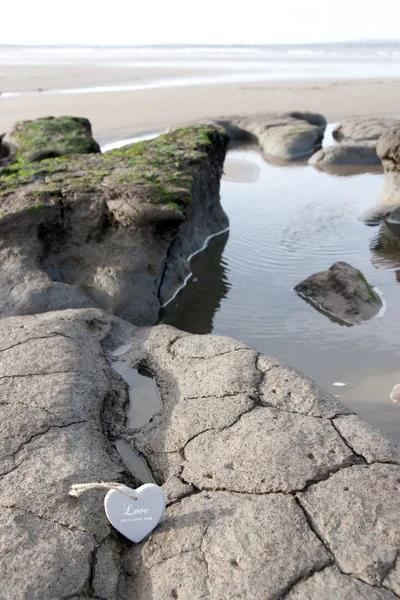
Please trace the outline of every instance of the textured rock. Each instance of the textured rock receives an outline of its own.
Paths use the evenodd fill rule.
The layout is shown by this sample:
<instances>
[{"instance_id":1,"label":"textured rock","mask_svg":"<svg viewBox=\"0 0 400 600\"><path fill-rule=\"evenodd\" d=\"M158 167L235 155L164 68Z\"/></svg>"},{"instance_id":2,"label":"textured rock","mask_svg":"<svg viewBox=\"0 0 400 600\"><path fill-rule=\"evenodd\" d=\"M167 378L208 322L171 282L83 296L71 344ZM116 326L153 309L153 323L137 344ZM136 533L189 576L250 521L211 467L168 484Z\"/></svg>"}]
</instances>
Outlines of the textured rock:
<instances>
[{"instance_id":1,"label":"textured rock","mask_svg":"<svg viewBox=\"0 0 400 600\"><path fill-rule=\"evenodd\" d=\"M40 161L44 159L76 154L100 153L100 147L92 136L91 124L86 118L63 116L58 118L48 117L31 121L23 121L16 123L11 131L3 137L2 145L7 150L6 155L0 165L11 164L17 160L31 162Z\"/></svg>"},{"instance_id":2,"label":"textured rock","mask_svg":"<svg viewBox=\"0 0 400 600\"><path fill-rule=\"evenodd\" d=\"M143 547L134 547L126 554L126 568L136 571L137 575L134 588L126 590L125 598L185 598L190 599L244 598L248 599L277 598L298 578L329 563L329 556L322 544L308 526L303 513L292 497L279 494L268 496L241 495L220 492L207 494L203 493L183 499L181 503L170 508L154 539Z\"/></svg>"},{"instance_id":3,"label":"textured rock","mask_svg":"<svg viewBox=\"0 0 400 600\"><path fill-rule=\"evenodd\" d=\"M396 465L374 464L369 466L353 466L333 474L328 480L312 486L304 493L299 495L300 501L309 515L314 528L325 542L332 553L340 569L344 573L353 575L367 583L379 586L395 560L400 542L399 500L400 496L400 467Z\"/></svg>"},{"instance_id":4,"label":"textured rock","mask_svg":"<svg viewBox=\"0 0 400 600\"><path fill-rule=\"evenodd\" d=\"M239 118L235 121L238 127L250 133L256 137L265 155L288 161L306 158L316 150L322 143L324 128L310 124L307 120L299 119L286 115L275 117L258 115L257 117Z\"/></svg>"},{"instance_id":5,"label":"textured rock","mask_svg":"<svg viewBox=\"0 0 400 600\"><path fill-rule=\"evenodd\" d=\"M287 596L287 600L319 600L332 598L336 598L346 600L395 600L396 596L388 590L371 586L353 577L343 574L335 567L328 567L321 572L317 572L304 581L299 582Z\"/></svg>"},{"instance_id":6,"label":"textured rock","mask_svg":"<svg viewBox=\"0 0 400 600\"><path fill-rule=\"evenodd\" d=\"M385 174L385 182L378 203L381 206L386 206L395 207L400 206L400 125L384 133L379 140L377 146L377 152L382 162Z\"/></svg>"},{"instance_id":7,"label":"textured rock","mask_svg":"<svg viewBox=\"0 0 400 600\"><path fill-rule=\"evenodd\" d=\"M400 121L396 119L372 117L358 117L345 120L337 125L333 131L333 137L341 143L329 146L319 150L309 158L309 163L320 170L340 175L349 175L371 169L371 166L380 165L380 159L377 152L377 142L381 135Z\"/></svg>"},{"instance_id":8,"label":"textured rock","mask_svg":"<svg viewBox=\"0 0 400 600\"><path fill-rule=\"evenodd\" d=\"M322 474L353 463L354 455L339 437L329 421L257 406L252 412L243 415L235 424L220 432L210 430L198 435L186 444L184 451L186 460L181 479L200 489L224 489L239 492L262 493L283 491L287 492L303 488L309 483L320 478ZM268 457L268 461L264 461L262 457Z\"/></svg>"},{"instance_id":9,"label":"textured rock","mask_svg":"<svg viewBox=\"0 0 400 600\"><path fill-rule=\"evenodd\" d=\"M42 161L38 163L20 163L0 170L0 258L2 265L0 276L0 315L5 316L20 314L32 314L67 308L101 307L138 324L152 324L156 322L161 304L168 300L188 273L187 255L201 248L207 236L225 229L229 223L219 201L219 184L227 141L225 132L207 127L196 127L111 151L103 155L77 156Z\"/></svg>"},{"instance_id":10,"label":"textured rock","mask_svg":"<svg viewBox=\"0 0 400 600\"><path fill-rule=\"evenodd\" d=\"M339 144L326 147L316 152L309 160L309 164L324 170L325 166L368 165L373 165L380 164L380 160L377 154L375 142L366 142L360 143L344 142Z\"/></svg>"},{"instance_id":11,"label":"textured rock","mask_svg":"<svg viewBox=\"0 0 400 600\"><path fill-rule=\"evenodd\" d=\"M340 414L347 414L351 411L330 394L317 386L314 382L293 368L275 359L263 356L258 356L257 367L262 374L262 381L260 387L259 399L262 405L275 407L283 411L302 414L314 417L332 418Z\"/></svg>"},{"instance_id":12,"label":"textured rock","mask_svg":"<svg viewBox=\"0 0 400 600\"><path fill-rule=\"evenodd\" d=\"M322 312L335 318L343 324L351 325L358 324L375 316L379 311L382 305L381 299L366 280L362 273L350 265L344 262L337 262L326 271L314 274L303 281L294 288L297 293Z\"/></svg>"},{"instance_id":13,"label":"textured rock","mask_svg":"<svg viewBox=\"0 0 400 600\"><path fill-rule=\"evenodd\" d=\"M334 425L342 437L355 453L362 456L368 463L379 462L384 462L400 464L400 448L394 443L373 427L365 423L357 415L351 415L347 416L339 416L334 421Z\"/></svg>"},{"instance_id":14,"label":"textured rock","mask_svg":"<svg viewBox=\"0 0 400 600\"><path fill-rule=\"evenodd\" d=\"M398 596L396 597L400 596L400 559L398 555L385 579L383 580L383 584L387 587L391 589Z\"/></svg>"},{"instance_id":15,"label":"textured rock","mask_svg":"<svg viewBox=\"0 0 400 600\"><path fill-rule=\"evenodd\" d=\"M387 117L386 118L378 117L354 117L342 121L333 129L333 137L339 141L365 141L367 140L376 141L387 131L400 123L399 119Z\"/></svg>"},{"instance_id":16,"label":"textured rock","mask_svg":"<svg viewBox=\"0 0 400 600\"><path fill-rule=\"evenodd\" d=\"M201 121L208 124L223 127L233 141L257 141L268 160L280 164L289 161L305 159L312 155L321 145L326 124L326 120L321 114L295 111L290 113L279 114L267 113L250 116L233 116Z\"/></svg>"},{"instance_id":17,"label":"textured rock","mask_svg":"<svg viewBox=\"0 0 400 600\"><path fill-rule=\"evenodd\" d=\"M0 516L0 548L2 556L0 567L0 575L2 583L1 597L8 600L14 600L48 598L66 598L84 586L90 574L91 556L95 546L93 537L81 531L74 531L57 523L39 517L34 514L15 508L6 508L2 505Z\"/></svg>"},{"instance_id":18,"label":"textured rock","mask_svg":"<svg viewBox=\"0 0 400 600\"><path fill-rule=\"evenodd\" d=\"M247 345L226 337L191 335L166 326L140 329L100 310L87 308L0 320L0 406L2 413L0 436L0 534L2 595L9 600L24 598L131 600L139 598L192 600L239 599L318 598L361 598L370 590L372 598L391 600L398 587L398 507L400 466L378 463L399 452L334 398L305 377L274 359L261 356ZM71 484L96 481L116 481L135 487L140 484L138 475L126 469L114 447L119 439L140 450L154 477L167 493L168 506L161 523L145 542L133 546L112 530L103 511L104 490L92 490L75 499L67 495ZM110 366L116 358L129 368L145 365L154 373L164 408L141 427L126 431L125 412L129 388Z\"/></svg>"}]
</instances>

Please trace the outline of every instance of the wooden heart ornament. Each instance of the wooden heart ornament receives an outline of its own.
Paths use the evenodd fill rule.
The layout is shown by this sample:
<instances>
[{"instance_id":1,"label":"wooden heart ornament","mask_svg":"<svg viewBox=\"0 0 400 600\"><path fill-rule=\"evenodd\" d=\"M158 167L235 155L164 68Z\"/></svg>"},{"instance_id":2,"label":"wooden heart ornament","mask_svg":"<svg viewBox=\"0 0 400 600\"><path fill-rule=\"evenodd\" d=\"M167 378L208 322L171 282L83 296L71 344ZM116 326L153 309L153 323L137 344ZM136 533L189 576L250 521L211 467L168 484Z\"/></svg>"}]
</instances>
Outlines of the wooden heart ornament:
<instances>
[{"instance_id":1,"label":"wooden heart ornament","mask_svg":"<svg viewBox=\"0 0 400 600\"><path fill-rule=\"evenodd\" d=\"M161 519L166 507L166 501L164 493L160 487L156 484L148 483L134 490L128 487L122 485L116 489L109 490L104 499L104 506L107 517L112 525L123 535L134 543L138 543L144 539L157 525ZM132 498L121 491L123 491L134 497Z\"/></svg>"}]
</instances>

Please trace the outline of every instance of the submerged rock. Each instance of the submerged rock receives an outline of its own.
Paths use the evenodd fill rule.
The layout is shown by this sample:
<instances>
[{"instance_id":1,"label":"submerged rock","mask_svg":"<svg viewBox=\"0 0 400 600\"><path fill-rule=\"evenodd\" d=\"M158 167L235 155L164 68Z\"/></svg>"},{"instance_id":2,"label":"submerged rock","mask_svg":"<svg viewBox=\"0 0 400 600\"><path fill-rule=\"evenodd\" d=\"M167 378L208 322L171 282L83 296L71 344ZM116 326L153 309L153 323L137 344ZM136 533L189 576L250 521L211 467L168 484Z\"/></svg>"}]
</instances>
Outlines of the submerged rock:
<instances>
[{"instance_id":1,"label":"submerged rock","mask_svg":"<svg viewBox=\"0 0 400 600\"><path fill-rule=\"evenodd\" d=\"M191 335L166 326L138 328L100 310L87 308L0 320L0 390L1 396L0 467L0 550L7 559L0 564L3 597L12 600L24 598L90 598L131 600L177 598L187 600L290 598L336 598L338 590L346 596L394 599L398 584L393 567L399 547L398 492L400 473L399 449L355 416L333 396L287 365L262 355L245 344L227 337ZM95 489L75 499L68 495L71 484L111 480L136 488L140 482L123 463L114 445L116 436L141 452L153 477L167 494L168 506L159 527L141 544L131 545L114 533L103 511L104 490ZM119 347L118 358L130 368L145 364L154 375L162 400L162 409L146 424L127 432L124 413L130 389L112 368L114 349ZM146 405L146 396L136 399Z\"/></svg>"},{"instance_id":2,"label":"submerged rock","mask_svg":"<svg viewBox=\"0 0 400 600\"><path fill-rule=\"evenodd\" d=\"M382 162L385 174L385 182L379 200L379 205L390 205L391 207L400 206L400 125L386 132L379 140L377 146L377 152Z\"/></svg>"},{"instance_id":3,"label":"submerged rock","mask_svg":"<svg viewBox=\"0 0 400 600\"><path fill-rule=\"evenodd\" d=\"M76 154L100 153L100 147L93 138L90 121L86 118L66 116L56 118L52 116L31 121L21 121L15 124L11 132L7 133L2 140L2 145L7 149L7 153L0 165L11 164L17 160L32 162L40 161L44 159Z\"/></svg>"},{"instance_id":4,"label":"submerged rock","mask_svg":"<svg viewBox=\"0 0 400 600\"><path fill-rule=\"evenodd\" d=\"M0 311L0 315L30 314L59 309L100 306L137 324L152 324L156 322L161 304L168 300L188 273L187 256L202 247L206 237L227 228L228 220L219 202L219 185L228 138L223 130L205 126L179 130L152 140L129 145L103 154L73 155L31 163L21 158L16 164L0 169Z\"/></svg>"},{"instance_id":5,"label":"submerged rock","mask_svg":"<svg viewBox=\"0 0 400 600\"><path fill-rule=\"evenodd\" d=\"M334 317L344 324L352 325L361 323L377 315L382 306L382 302L379 296L368 282L360 271L345 262L337 262L326 271L317 273L309 277L297 285L294 290L302 297L310 302L313 306Z\"/></svg>"}]
</instances>

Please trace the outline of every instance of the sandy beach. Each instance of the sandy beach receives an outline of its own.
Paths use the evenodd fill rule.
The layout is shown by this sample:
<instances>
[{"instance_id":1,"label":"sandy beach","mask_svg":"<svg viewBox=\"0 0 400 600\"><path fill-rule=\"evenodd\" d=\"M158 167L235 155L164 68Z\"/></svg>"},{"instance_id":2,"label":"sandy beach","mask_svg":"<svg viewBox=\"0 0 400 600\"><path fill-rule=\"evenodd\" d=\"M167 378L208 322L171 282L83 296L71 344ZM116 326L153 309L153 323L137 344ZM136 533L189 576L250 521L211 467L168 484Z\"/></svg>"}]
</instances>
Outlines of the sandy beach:
<instances>
[{"instance_id":1,"label":"sandy beach","mask_svg":"<svg viewBox=\"0 0 400 600\"><path fill-rule=\"evenodd\" d=\"M38 56L26 52L18 54L2 51L0 57L0 132L8 131L15 121L52 115L57 116L65 114L88 117L92 123L95 137L101 143L146 132L161 131L172 124L225 114L242 113L252 114L267 111L309 110L323 113L328 121L336 121L343 117L357 115L391 115L399 113L400 79L395 74L400 72L400 60L375 59L373 65L364 57L353 57L350 63L343 58L333 60L330 56L324 60L294 57L246 55L233 55L223 60L217 56L171 56L163 58L163 54L129 57L120 55L96 59L96 54L84 57L59 54L56 58L48 53Z\"/></svg>"}]
</instances>

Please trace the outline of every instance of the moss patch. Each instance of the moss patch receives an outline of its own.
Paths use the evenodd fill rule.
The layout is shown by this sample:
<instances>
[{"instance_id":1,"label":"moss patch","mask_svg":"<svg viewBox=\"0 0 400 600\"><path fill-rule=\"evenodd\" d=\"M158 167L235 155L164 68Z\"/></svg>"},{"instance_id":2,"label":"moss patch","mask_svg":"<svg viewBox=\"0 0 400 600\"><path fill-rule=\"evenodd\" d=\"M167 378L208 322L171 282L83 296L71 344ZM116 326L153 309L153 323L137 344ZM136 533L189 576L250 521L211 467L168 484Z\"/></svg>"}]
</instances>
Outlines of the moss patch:
<instances>
[{"instance_id":1,"label":"moss patch","mask_svg":"<svg viewBox=\"0 0 400 600\"><path fill-rule=\"evenodd\" d=\"M17 148L17 160L32 162L44 159L73 154L87 154L100 151L98 144L92 137L90 122L85 118L63 116L58 118L49 117L32 121L22 121L17 123L11 135L11 139Z\"/></svg>"},{"instance_id":2,"label":"moss patch","mask_svg":"<svg viewBox=\"0 0 400 600\"><path fill-rule=\"evenodd\" d=\"M21 155L18 162L8 167L0 168L0 196L25 187L29 183L29 197L44 194L57 195L73 190L97 190L107 178L107 186L112 187L116 184L149 187L149 193L140 194L142 201L169 207L182 212L191 199L191 194L194 175L200 163L208 161L213 169L218 148L223 151L222 158L229 138L224 130L210 126L197 126L177 130L154 139L133 144L103 154L81 155L71 155L55 158L45 159L39 162L29 162Z\"/></svg>"},{"instance_id":3,"label":"moss patch","mask_svg":"<svg viewBox=\"0 0 400 600\"><path fill-rule=\"evenodd\" d=\"M373 288L368 282L362 272L358 270L358 276L361 281L364 282L369 295L374 302L381 305L382 303L381 299L380 298L373 289Z\"/></svg>"}]
</instances>

